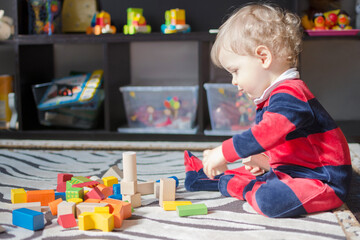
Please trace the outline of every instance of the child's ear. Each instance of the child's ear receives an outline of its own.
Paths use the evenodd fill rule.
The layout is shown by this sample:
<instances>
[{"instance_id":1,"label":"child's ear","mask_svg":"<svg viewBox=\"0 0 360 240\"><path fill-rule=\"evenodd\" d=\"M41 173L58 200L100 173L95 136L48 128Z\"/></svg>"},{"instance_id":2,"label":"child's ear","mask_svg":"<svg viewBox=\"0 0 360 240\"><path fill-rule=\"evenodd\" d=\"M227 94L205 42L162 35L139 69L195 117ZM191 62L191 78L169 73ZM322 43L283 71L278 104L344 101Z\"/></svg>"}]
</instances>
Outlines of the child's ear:
<instances>
[{"instance_id":1,"label":"child's ear","mask_svg":"<svg viewBox=\"0 0 360 240\"><path fill-rule=\"evenodd\" d=\"M261 62L261 63L265 69L267 69L269 68L271 64L273 59L271 58L273 57L270 50L266 46L262 45L259 45L255 50L255 56L258 57Z\"/></svg>"}]
</instances>

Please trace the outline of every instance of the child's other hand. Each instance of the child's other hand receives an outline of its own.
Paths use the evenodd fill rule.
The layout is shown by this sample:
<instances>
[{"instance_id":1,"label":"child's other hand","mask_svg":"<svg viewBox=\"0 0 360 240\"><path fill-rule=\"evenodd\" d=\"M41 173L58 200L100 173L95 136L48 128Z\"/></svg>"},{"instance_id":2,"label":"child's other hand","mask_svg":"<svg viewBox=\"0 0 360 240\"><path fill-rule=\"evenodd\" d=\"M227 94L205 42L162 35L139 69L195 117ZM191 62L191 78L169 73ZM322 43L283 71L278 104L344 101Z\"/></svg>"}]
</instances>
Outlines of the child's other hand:
<instances>
[{"instance_id":1,"label":"child's other hand","mask_svg":"<svg viewBox=\"0 0 360 240\"><path fill-rule=\"evenodd\" d=\"M211 150L205 150L203 153L203 168L204 172L210 179L214 179L215 176L227 170L227 163L224 156L222 152L222 147L221 145Z\"/></svg>"},{"instance_id":2,"label":"child's other hand","mask_svg":"<svg viewBox=\"0 0 360 240\"><path fill-rule=\"evenodd\" d=\"M265 173L265 170L260 168L261 167L256 167L245 165L245 169L249 171L255 176L259 176Z\"/></svg>"}]
</instances>

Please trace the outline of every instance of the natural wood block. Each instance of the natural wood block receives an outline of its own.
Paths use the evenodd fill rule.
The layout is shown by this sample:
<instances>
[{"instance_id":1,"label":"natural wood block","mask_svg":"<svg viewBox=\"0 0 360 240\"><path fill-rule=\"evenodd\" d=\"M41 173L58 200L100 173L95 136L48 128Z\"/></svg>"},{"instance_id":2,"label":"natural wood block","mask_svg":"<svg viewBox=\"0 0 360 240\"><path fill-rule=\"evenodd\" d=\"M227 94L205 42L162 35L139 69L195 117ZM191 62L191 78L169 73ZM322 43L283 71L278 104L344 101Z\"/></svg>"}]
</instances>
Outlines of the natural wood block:
<instances>
[{"instance_id":1,"label":"natural wood block","mask_svg":"<svg viewBox=\"0 0 360 240\"><path fill-rule=\"evenodd\" d=\"M41 212L41 202L32 202L28 203L22 203L12 204L12 210L15 210L21 208L26 208L36 211Z\"/></svg>"},{"instance_id":2,"label":"natural wood block","mask_svg":"<svg viewBox=\"0 0 360 240\"><path fill-rule=\"evenodd\" d=\"M176 209L177 212L180 217L186 216L201 215L206 215L208 212L207 206L204 204L190 204L192 205L187 205L177 206Z\"/></svg>"},{"instance_id":3,"label":"natural wood block","mask_svg":"<svg viewBox=\"0 0 360 240\"><path fill-rule=\"evenodd\" d=\"M121 194L124 195L124 194L127 195L135 195L133 194L137 193L137 184L136 180L135 182L127 182L123 181L119 184L121 184Z\"/></svg>"},{"instance_id":4,"label":"natural wood block","mask_svg":"<svg viewBox=\"0 0 360 240\"><path fill-rule=\"evenodd\" d=\"M141 194L142 195L154 194L154 183L156 182L152 181L148 181L150 182L137 182L137 192Z\"/></svg>"},{"instance_id":5,"label":"natural wood block","mask_svg":"<svg viewBox=\"0 0 360 240\"><path fill-rule=\"evenodd\" d=\"M76 205L76 216L79 216L81 213L86 212L94 212L95 207L105 207L109 205L106 203L91 203L83 202Z\"/></svg>"},{"instance_id":6,"label":"natural wood block","mask_svg":"<svg viewBox=\"0 0 360 240\"><path fill-rule=\"evenodd\" d=\"M136 182L137 180L137 174L136 157L136 153L134 152L124 152L122 161L123 163L123 181L126 182Z\"/></svg>"},{"instance_id":7,"label":"natural wood block","mask_svg":"<svg viewBox=\"0 0 360 240\"><path fill-rule=\"evenodd\" d=\"M76 204L72 202L66 202L64 201L58 204L57 215L58 217L65 214L74 214L72 215L76 216L75 213L76 215L75 208Z\"/></svg>"},{"instance_id":8,"label":"natural wood block","mask_svg":"<svg viewBox=\"0 0 360 240\"><path fill-rule=\"evenodd\" d=\"M119 169L116 165L113 166L108 169L108 171L101 177L103 178L111 176L112 176L116 177L120 182L123 178L123 171Z\"/></svg>"},{"instance_id":9,"label":"natural wood block","mask_svg":"<svg viewBox=\"0 0 360 240\"><path fill-rule=\"evenodd\" d=\"M160 185L159 200L159 204L162 208L163 206L163 201L175 201L176 186L176 182L174 179L170 178L165 178L167 179L160 179Z\"/></svg>"},{"instance_id":10,"label":"natural wood block","mask_svg":"<svg viewBox=\"0 0 360 240\"><path fill-rule=\"evenodd\" d=\"M141 194L139 193L137 193L133 195L123 195L123 201L127 201L132 204L130 205L134 208L142 206L141 205Z\"/></svg>"},{"instance_id":11,"label":"natural wood block","mask_svg":"<svg viewBox=\"0 0 360 240\"><path fill-rule=\"evenodd\" d=\"M157 199L159 199L160 187L160 182L155 182L154 185L154 197Z\"/></svg>"}]
</instances>

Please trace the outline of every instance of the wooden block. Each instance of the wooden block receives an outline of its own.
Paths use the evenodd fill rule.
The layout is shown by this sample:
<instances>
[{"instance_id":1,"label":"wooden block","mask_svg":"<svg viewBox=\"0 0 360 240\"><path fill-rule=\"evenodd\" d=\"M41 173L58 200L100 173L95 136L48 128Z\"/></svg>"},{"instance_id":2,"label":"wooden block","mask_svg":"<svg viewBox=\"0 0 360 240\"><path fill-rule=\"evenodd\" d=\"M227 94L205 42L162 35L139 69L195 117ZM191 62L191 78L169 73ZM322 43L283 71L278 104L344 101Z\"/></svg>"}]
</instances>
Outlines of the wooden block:
<instances>
[{"instance_id":1,"label":"wooden block","mask_svg":"<svg viewBox=\"0 0 360 240\"><path fill-rule=\"evenodd\" d=\"M29 203L24 203L12 204L12 210L18 209L21 208L25 208L40 212L41 212L41 202L33 202Z\"/></svg>"},{"instance_id":2,"label":"wooden block","mask_svg":"<svg viewBox=\"0 0 360 240\"><path fill-rule=\"evenodd\" d=\"M12 204L21 203L25 203L27 202L27 198L26 191L22 188L18 188L20 189L11 189L11 200Z\"/></svg>"},{"instance_id":3,"label":"wooden block","mask_svg":"<svg viewBox=\"0 0 360 240\"><path fill-rule=\"evenodd\" d=\"M76 177L72 177L71 180L72 183L75 184L87 182L90 182L91 180L89 178L81 176L74 176Z\"/></svg>"},{"instance_id":4,"label":"wooden block","mask_svg":"<svg viewBox=\"0 0 360 240\"><path fill-rule=\"evenodd\" d=\"M20 227L35 231L39 230L44 228L44 214L41 212L36 211L29 209L23 208L19 208L21 209L17 209L12 212L12 224Z\"/></svg>"},{"instance_id":5,"label":"wooden block","mask_svg":"<svg viewBox=\"0 0 360 240\"><path fill-rule=\"evenodd\" d=\"M241 160L244 165L246 165L254 167L259 167L264 170L267 171L269 171L270 167L269 162L269 157L264 154L257 154Z\"/></svg>"},{"instance_id":6,"label":"wooden block","mask_svg":"<svg viewBox=\"0 0 360 240\"><path fill-rule=\"evenodd\" d=\"M142 195L154 194L154 183L156 182L152 181L148 181L150 182L137 182L137 192L141 194Z\"/></svg>"},{"instance_id":7,"label":"wooden block","mask_svg":"<svg viewBox=\"0 0 360 240\"><path fill-rule=\"evenodd\" d=\"M130 218L132 214L131 205L129 202L119 201L121 200L109 199L104 199L106 200L102 200L101 203L108 203L110 208L110 213L118 212L120 211L120 207L118 206L122 206L122 207L124 214L124 219Z\"/></svg>"},{"instance_id":8,"label":"wooden block","mask_svg":"<svg viewBox=\"0 0 360 240\"><path fill-rule=\"evenodd\" d=\"M178 206L187 205L189 205L193 203L190 201L163 201L163 209L167 211L176 211L176 207Z\"/></svg>"},{"instance_id":9,"label":"wooden block","mask_svg":"<svg viewBox=\"0 0 360 240\"><path fill-rule=\"evenodd\" d=\"M57 215L57 210L58 204L59 204L63 201L62 198L59 198L49 203L49 207L52 214L52 215L56 216L54 215Z\"/></svg>"},{"instance_id":10,"label":"wooden block","mask_svg":"<svg viewBox=\"0 0 360 240\"><path fill-rule=\"evenodd\" d=\"M167 178L163 179L160 179L160 185L159 200L159 204L162 208L163 206L163 201L175 201L176 185L176 181L172 178Z\"/></svg>"},{"instance_id":11,"label":"wooden block","mask_svg":"<svg viewBox=\"0 0 360 240\"><path fill-rule=\"evenodd\" d=\"M68 199L67 202L72 202L76 204L78 204L84 201L82 200L84 199L78 198L70 198L72 199Z\"/></svg>"},{"instance_id":12,"label":"wooden block","mask_svg":"<svg viewBox=\"0 0 360 240\"><path fill-rule=\"evenodd\" d=\"M55 200L59 198L63 199L61 200L66 200L66 193L64 192L55 192Z\"/></svg>"},{"instance_id":13,"label":"wooden block","mask_svg":"<svg viewBox=\"0 0 360 240\"><path fill-rule=\"evenodd\" d=\"M73 176L72 174L64 173L59 173L57 176L57 184L65 182L71 180L71 179Z\"/></svg>"},{"instance_id":14,"label":"wooden block","mask_svg":"<svg viewBox=\"0 0 360 240\"><path fill-rule=\"evenodd\" d=\"M157 199L159 199L160 187L160 182L155 182L154 185L154 197Z\"/></svg>"},{"instance_id":15,"label":"wooden block","mask_svg":"<svg viewBox=\"0 0 360 240\"><path fill-rule=\"evenodd\" d=\"M137 184L136 180L135 182L126 182L122 181L121 184L121 194L124 195L124 194L129 195L133 195L137 193Z\"/></svg>"},{"instance_id":16,"label":"wooden block","mask_svg":"<svg viewBox=\"0 0 360 240\"><path fill-rule=\"evenodd\" d=\"M110 176L113 176L116 177L120 182L123 177L123 171L119 169L115 164L114 166L110 167L106 173L102 176L102 178Z\"/></svg>"},{"instance_id":17,"label":"wooden block","mask_svg":"<svg viewBox=\"0 0 360 240\"><path fill-rule=\"evenodd\" d=\"M84 187L92 188L96 187L99 183L100 182L94 181L91 181L87 182L75 184L72 185L72 188L86 188Z\"/></svg>"},{"instance_id":18,"label":"wooden block","mask_svg":"<svg viewBox=\"0 0 360 240\"><path fill-rule=\"evenodd\" d=\"M121 194L121 184L119 183L115 184L113 186L113 193L114 195Z\"/></svg>"},{"instance_id":19,"label":"wooden block","mask_svg":"<svg viewBox=\"0 0 360 240\"><path fill-rule=\"evenodd\" d=\"M180 217L186 216L201 215L206 215L208 212L207 206L204 204L190 204L192 205L187 205L177 206L176 209L177 212Z\"/></svg>"},{"instance_id":20,"label":"wooden block","mask_svg":"<svg viewBox=\"0 0 360 240\"><path fill-rule=\"evenodd\" d=\"M118 183L118 179L114 176L110 176L102 178L103 181L105 186L109 187L113 187L113 185Z\"/></svg>"},{"instance_id":21,"label":"wooden block","mask_svg":"<svg viewBox=\"0 0 360 240\"><path fill-rule=\"evenodd\" d=\"M104 232L109 232L113 230L114 226L114 217L112 214L108 213L99 213L95 212L91 213L89 212L85 212L78 216L78 222L79 230L83 230L98 229L103 231Z\"/></svg>"},{"instance_id":22,"label":"wooden block","mask_svg":"<svg viewBox=\"0 0 360 240\"><path fill-rule=\"evenodd\" d=\"M26 192L27 198L27 202L41 202L41 205L44 206L48 206L48 203L54 201L55 199L55 194L54 190L36 190L32 191L28 191Z\"/></svg>"},{"instance_id":23,"label":"wooden block","mask_svg":"<svg viewBox=\"0 0 360 240\"><path fill-rule=\"evenodd\" d=\"M90 203L98 203L102 200L100 199L93 199L89 198L87 199L83 202Z\"/></svg>"},{"instance_id":24,"label":"wooden block","mask_svg":"<svg viewBox=\"0 0 360 240\"><path fill-rule=\"evenodd\" d=\"M7 231L6 230L4 227L0 226L0 233Z\"/></svg>"},{"instance_id":25,"label":"wooden block","mask_svg":"<svg viewBox=\"0 0 360 240\"><path fill-rule=\"evenodd\" d=\"M109 207L107 206L98 207L100 206L94 208L94 212L99 213L111 213L109 211Z\"/></svg>"},{"instance_id":26,"label":"wooden block","mask_svg":"<svg viewBox=\"0 0 360 240\"><path fill-rule=\"evenodd\" d=\"M84 200L93 199L97 199L101 200L106 198L104 194L101 191L101 190L96 187L91 190L91 191L86 194L84 198L86 199Z\"/></svg>"},{"instance_id":27,"label":"wooden block","mask_svg":"<svg viewBox=\"0 0 360 240\"><path fill-rule=\"evenodd\" d=\"M122 200L124 201L128 201L128 202L132 204L130 205L134 208L142 206L141 205L141 194L139 193L137 193L133 195L122 195Z\"/></svg>"},{"instance_id":28,"label":"wooden block","mask_svg":"<svg viewBox=\"0 0 360 240\"><path fill-rule=\"evenodd\" d=\"M124 152L122 161L123 163L123 181L126 182L136 182L137 180L137 174L136 157L136 153L134 152Z\"/></svg>"},{"instance_id":29,"label":"wooden block","mask_svg":"<svg viewBox=\"0 0 360 240\"><path fill-rule=\"evenodd\" d=\"M75 208L76 204L72 202L70 202L62 201L62 202L58 204L58 208L57 211L58 217L62 215L69 214L74 214L72 215L76 216L75 213L76 215Z\"/></svg>"},{"instance_id":30,"label":"wooden block","mask_svg":"<svg viewBox=\"0 0 360 240\"><path fill-rule=\"evenodd\" d=\"M92 203L84 202L76 205L76 216L79 216L81 213L86 212L94 212L96 206L97 207L105 207L109 205L106 203Z\"/></svg>"},{"instance_id":31,"label":"wooden block","mask_svg":"<svg viewBox=\"0 0 360 240\"><path fill-rule=\"evenodd\" d=\"M112 187L108 187L102 184L100 184L95 187L100 190L105 197L107 197L111 195L113 195L113 191Z\"/></svg>"},{"instance_id":32,"label":"wooden block","mask_svg":"<svg viewBox=\"0 0 360 240\"><path fill-rule=\"evenodd\" d=\"M61 182L63 183L58 183L57 186L56 191L59 192L65 192L66 190L67 185L66 182Z\"/></svg>"},{"instance_id":33,"label":"wooden block","mask_svg":"<svg viewBox=\"0 0 360 240\"><path fill-rule=\"evenodd\" d=\"M83 199L84 197L84 192L83 188L67 188L66 193L66 200L68 200L74 198L79 198Z\"/></svg>"},{"instance_id":34,"label":"wooden block","mask_svg":"<svg viewBox=\"0 0 360 240\"><path fill-rule=\"evenodd\" d=\"M67 214L59 216L57 221L59 225L60 225L64 228L69 228L76 227L77 225L76 220L73 214Z\"/></svg>"}]
</instances>

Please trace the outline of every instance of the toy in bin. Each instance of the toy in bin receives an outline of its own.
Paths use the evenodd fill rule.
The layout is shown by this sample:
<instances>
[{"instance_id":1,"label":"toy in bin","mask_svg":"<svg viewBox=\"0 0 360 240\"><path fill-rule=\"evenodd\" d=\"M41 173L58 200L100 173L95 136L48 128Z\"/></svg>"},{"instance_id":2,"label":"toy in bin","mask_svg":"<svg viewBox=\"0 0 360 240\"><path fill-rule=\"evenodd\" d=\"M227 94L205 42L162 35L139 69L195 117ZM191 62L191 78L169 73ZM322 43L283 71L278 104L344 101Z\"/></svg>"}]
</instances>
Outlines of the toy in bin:
<instances>
[{"instance_id":1,"label":"toy in bin","mask_svg":"<svg viewBox=\"0 0 360 240\"><path fill-rule=\"evenodd\" d=\"M176 8L178 9L173 9L165 11L165 22L166 23L161 26L161 32L165 34L180 33L178 32L185 33L189 33L191 30L190 26L185 22L185 11L184 9L180 9Z\"/></svg>"},{"instance_id":2,"label":"toy in bin","mask_svg":"<svg viewBox=\"0 0 360 240\"><path fill-rule=\"evenodd\" d=\"M182 87L158 86L149 87L137 86L127 86L119 88L123 94L128 121L130 128L134 128L181 129L192 129L195 121L197 105L197 87L195 86Z\"/></svg>"},{"instance_id":3,"label":"toy in bin","mask_svg":"<svg viewBox=\"0 0 360 240\"><path fill-rule=\"evenodd\" d=\"M97 115L104 99L104 94L101 88L103 72L102 70L97 70L92 73L70 76L65 78L57 79L52 82L33 86L34 95L37 105L41 125L52 126L61 126L81 128L87 129L95 126Z\"/></svg>"},{"instance_id":4,"label":"toy in bin","mask_svg":"<svg viewBox=\"0 0 360 240\"><path fill-rule=\"evenodd\" d=\"M114 34L116 33L116 27L112 25L111 24L111 18L110 14L104 11L102 11L99 13L94 14L93 18L91 22L91 26L88 27L86 31L87 34L93 34L97 35L109 33Z\"/></svg>"},{"instance_id":5,"label":"toy in bin","mask_svg":"<svg viewBox=\"0 0 360 240\"><path fill-rule=\"evenodd\" d=\"M151 33L151 26L147 25L145 17L143 15L143 9L141 8L128 8L127 11L127 25L124 25L123 30L124 34L126 35L130 34L131 35L138 33Z\"/></svg>"},{"instance_id":6,"label":"toy in bin","mask_svg":"<svg viewBox=\"0 0 360 240\"><path fill-rule=\"evenodd\" d=\"M211 121L211 125L213 130L221 130L238 131L245 130L249 128L254 124L256 111L255 108L255 104L243 93L238 91L237 88L230 84L204 84L207 93L207 97L209 105L209 110Z\"/></svg>"}]
</instances>

